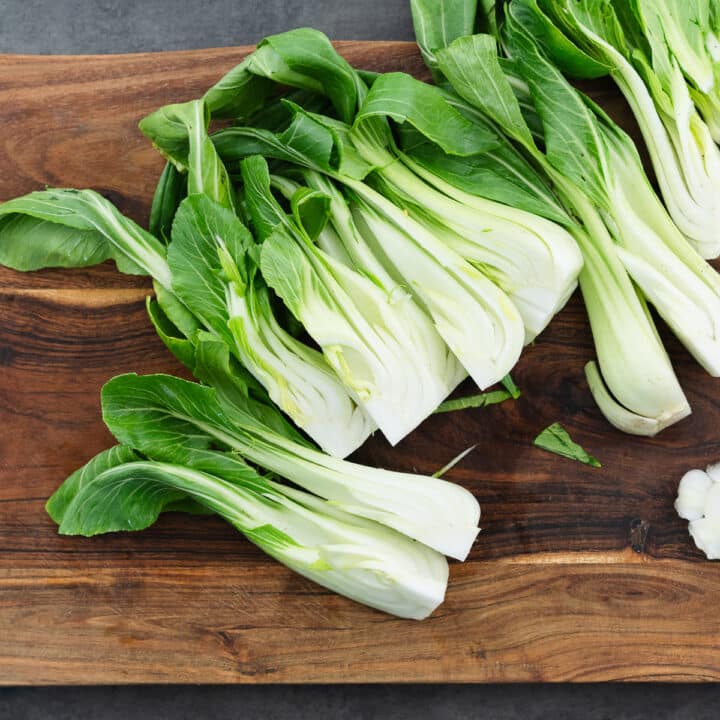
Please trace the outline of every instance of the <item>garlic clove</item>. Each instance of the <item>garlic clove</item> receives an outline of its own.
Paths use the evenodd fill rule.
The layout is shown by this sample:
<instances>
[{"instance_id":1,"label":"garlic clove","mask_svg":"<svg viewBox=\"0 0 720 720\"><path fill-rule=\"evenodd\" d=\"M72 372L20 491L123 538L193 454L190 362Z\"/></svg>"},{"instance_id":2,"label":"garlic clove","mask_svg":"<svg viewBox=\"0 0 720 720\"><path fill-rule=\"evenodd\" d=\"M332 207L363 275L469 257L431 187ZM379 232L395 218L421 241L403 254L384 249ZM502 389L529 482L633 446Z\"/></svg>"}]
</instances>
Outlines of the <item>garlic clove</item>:
<instances>
[{"instance_id":1,"label":"garlic clove","mask_svg":"<svg viewBox=\"0 0 720 720\"><path fill-rule=\"evenodd\" d=\"M713 482L710 476L702 470L694 469L685 473L680 482L678 489L678 495L675 504L675 508L680 517L689 520L699 520L705 513L706 500Z\"/></svg>"},{"instance_id":2,"label":"garlic clove","mask_svg":"<svg viewBox=\"0 0 720 720\"><path fill-rule=\"evenodd\" d=\"M708 559L720 559L720 518L703 518L689 522L689 531L697 547L706 555Z\"/></svg>"}]
</instances>

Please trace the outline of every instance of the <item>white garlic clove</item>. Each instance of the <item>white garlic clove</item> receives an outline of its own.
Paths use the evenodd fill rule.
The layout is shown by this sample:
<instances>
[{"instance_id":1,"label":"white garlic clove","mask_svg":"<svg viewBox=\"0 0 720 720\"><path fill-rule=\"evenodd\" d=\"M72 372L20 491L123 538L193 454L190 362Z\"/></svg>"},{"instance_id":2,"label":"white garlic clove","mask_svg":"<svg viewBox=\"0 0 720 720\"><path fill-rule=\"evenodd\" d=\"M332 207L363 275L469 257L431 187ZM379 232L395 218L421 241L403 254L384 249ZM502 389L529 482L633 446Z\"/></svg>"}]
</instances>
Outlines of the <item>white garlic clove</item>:
<instances>
[{"instance_id":1,"label":"white garlic clove","mask_svg":"<svg viewBox=\"0 0 720 720\"><path fill-rule=\"evenodd\" d=\"M709 475L702 470L694 469L685 473L680 482L675 507L680 517L689 520L698 520L704 515L707 496L713 482Z\"/></svg>"},{"instance_id":2,"label":"white garlic clove","mask_svg":"<svg viewBox=\"0 0 720 720\"><path fill-rule=\"evenodd\" d=\"M708 559L720 559L720 519L714 518L703 518L689 522L689 531L697 547L706 555Z\"/></svg>"},{"instance_id":3,"label":"white garlic clove","mask_svg":"<svg viewBox=\"0 0 720 720\"><path fill-rule=\"evenodd\" d=\"M704 515L706 517L720 520L720 483L714 482L708 491L705 502Z\"/></svg>"}]
</instances>

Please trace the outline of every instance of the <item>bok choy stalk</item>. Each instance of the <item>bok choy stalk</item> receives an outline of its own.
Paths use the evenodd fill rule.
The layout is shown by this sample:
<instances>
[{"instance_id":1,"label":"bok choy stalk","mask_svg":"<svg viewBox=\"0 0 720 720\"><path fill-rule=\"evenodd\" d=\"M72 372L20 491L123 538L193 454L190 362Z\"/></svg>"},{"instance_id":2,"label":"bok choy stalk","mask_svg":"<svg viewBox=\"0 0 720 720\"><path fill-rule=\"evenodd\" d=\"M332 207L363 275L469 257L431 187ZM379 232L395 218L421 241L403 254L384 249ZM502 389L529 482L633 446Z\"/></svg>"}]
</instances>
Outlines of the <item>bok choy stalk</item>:
<instances>
[{"instance_id":1,"label":"bok choy stalk","mask_svg":"<svg viewBox=\"0 0 720 720\"><path fill-rule=\"evenodd\" d=\"M616 188L625 177L611 160L605 133L586 101L545 58L527 29L510 14L505 22L505 40L512 53L516 71L527 85L539 122L533 124L543 132L543 150L539 148L498 58L495 39L486 35L460 37L447 48L435 50L439 69L466 102L476 106L518 143L554 184L560 198L578 221L570 228L582 250L585 264L579 280L590 318L600 369L592 362L586 369L591 390L607 420L626 432L651 435L689 414L689 407L643 301L627 273L618 244L629 240L630 222L612 214ZM666 257L668 249L648 230L632 251L641 252L648 264L662 267L652 253ZM640 187L637 192L646 200L649 188ZM641 242L649 243L650 249L639 247Z\"/></svg>"},{"instance_id":2,"label":"bok choy stalk","mask_svg":"<svg viewBox=\"0 0 720 720\"><path fill-rule=\"evenodd\" d=\"M175 355L195 373L193 345L197 331L208 332L227 343L236 357L262 383L276 403L327 452L343 458L362 445L375 426L353 400L320 353L294 338L279 325L273 312L268 291L257 271L252 237L234 213L197 192L182 202L174 218L172 243L167 248L92 190L52 190L31 193L0 205L0 263L21 271L50 267L84 267L113 257L121 271L152 275L158 303L149 304L149 314L161 338ZM162 331L163 324L169 322L181 330L184 340Z\"/></svg>"},{"instance_id":3,"label":"bok choy stalk","mask_svg":"<svg viewBox=\"0 0 720 720\"><path fill-rule=\"evenodd\" d=\"M0 262L23 271L53 265L74 266L94 264L112 256L122 271L147 273L154 277L157 303L148 305L152 321L170 349L195 373L193 346L162 331L162 314L190 341L197 331L207 331L226 342L235 355L268 390L273 400L325 450L341 458L358 448L375 427L348 394L320 353L292 337L276 321L267 287L262 283L254 257L260 259L253 240L232 209L235 205L235 190L206 133L207 118L201 102L171 107L175 142L183 148L187 182L180 183L167 168L161 179L162 192L156 205L156 221L163 227L174 220L171 242L168 248L116 210L109 202L92 191L50 190L18 198L0 206ZM191 195L176 209L185 183Z\"/></svg>"},{"instance_id":4,"label":"bok choy stalk","mask_svg":"<svg viewBox=\"0 0 720 720\"><path fill-rule=\"evenodd\" d=\"M183 465L189 454L218 447L239 454L248 461L277 474L305 490L328 500L339 510L381 523L446 555L460 559L465 559L478 532L479 507L473 495L459 486L435 478L371 468L336 459L298 442L264 419L274 409L234 391L230 405L224 392L164 375L144 376L124 375L111 379L102 390L103 416L109 429L119 441L156 460ZM223 344L216 343L219 349L207 348L214 352L222 352ZM222 366L222 361L214 360L215 366Z\"/></svg>"},{"instance_id":5,"label":"bok choy stalk","mask_svg":"<svg viewBox=\"0 0 720 720\"><path fill-rule=\"evenodd\" d=\"M329 201L329 221L317 235L317 245L337 261L356 270L372 280L373 284L384 293L386 300L404 319L408 345L417 355L430 354L428 361L431 367L438 368L441 376L446 378L449 385L456 386L468 374L440 338L430 318L414 300L402 281L393 275L372 250L356 224L351 207L338 187L327 177L313 170L300 170L299 176L306 185L322 193ZM300 186L292 179L275 175L272 179L276 187L289 200Z\"/></svg>"},{"instance_id":6,"label":"bok choy stalk","mask_svg":"<svg viewBox=\"0 0 720 720\"><path fill-rule=\"evenodd\" d=\"M272 400L327 452L343 458L362 444L375 426L350 397L320 353L293 337L280 326L275 317L268 290L259 273L260 253L250 234L234 213L202 195L193 194L184 200L176 213L168 256L173 273L173 286L179 297L192 307L206 326L213 329L250 373L264 386Z\"/></svg>"},{"instance_id":7,"label":"bok choy stalk","mask_svg":"<svg viewBox=\"0 0 720 720\"><path fill-rule=\"evenodd\" d=\"M326 359L359 404L376 423L389 441L394 445L431 413L453 389L459 378L456 361L448 358L448 350L436 332L428 346L413 342L414 330L408 328L409 318L387 301L389 297L366 276L337 261L314 244L309 227L323 228L327 218L329 198L316 190L300 186L290 199L292 217L288 217L273 195L267 163L261 156L251 156L242 162L244 202L262 246L260 265L264 278L282 299L322 349Z\"/></svg>"},{"instance_id":8,"label":"bok choy stalk","mask_svg":"<svg viewBox=\"0 0 720 720\"><path fill-rule=\"evenodd\" d=\"M609 74L615 81L631 107L645 140L665 203L674 221L704 258L720 255L720 153L707 126L696 111L677 56L673 53L669 38L675 23L666 23L667 15L654 0L637 0L629 5L612 3L608 0L512 0L505 7L506 17L526 26L561 70L578 77L596 77L600 74ZM693 3L686 3L690 19Z\"/></svg>"},{"instance_id":9,"label":"bok choy stalk","mask_svg":"<svg viewBox=\"0 0 720 720\"><path fill-rule=\"evenodd\" d=\"M593 200L600 209L618 247L619 256L633 280L686 347L712 376L720 374L720 276L686 240L672 221L650 185L633 142L604 112L587 98L583 97L587 110L578 105L578 115L586 114L587 146L591 155L598 158L602 181L591 188ZM528 18L521 13L516 15L510 6L505 25L515 39L507 40L516 44L523 35L535 37L533 24L522 24ZM539 81L548 82L535 69L543 66L540 60L527 63L522 57L518 57L515 67L523 73L528 83L537 91ZM589 187L588 174L577 173L575 181ZM570 96L576 93L565 83L565 90ZM563 84L558 75L558 93Z\"/></svg>"},{"instance_id":10,"label":"bok choy stalk","mask_svg":"<svg viewBox=\"0 0 720 720\"><path fill-rule=\"evenodd\" d=\"M381 525L347 513L313 495L280 484L262 476L239 459L223 453L189 452L182 465L146 460L127 446L119 445L102 452L70 476L48 501L47 509L62 534L91 536L102 533L145 529L154 523L163 510L177 509L188 498L201 507L220 515L262 550L296 572L332 590L364 604L403 618L424 619L443 601L448 577L447 561L440 554Z\"/></svg>"}]
</instances>

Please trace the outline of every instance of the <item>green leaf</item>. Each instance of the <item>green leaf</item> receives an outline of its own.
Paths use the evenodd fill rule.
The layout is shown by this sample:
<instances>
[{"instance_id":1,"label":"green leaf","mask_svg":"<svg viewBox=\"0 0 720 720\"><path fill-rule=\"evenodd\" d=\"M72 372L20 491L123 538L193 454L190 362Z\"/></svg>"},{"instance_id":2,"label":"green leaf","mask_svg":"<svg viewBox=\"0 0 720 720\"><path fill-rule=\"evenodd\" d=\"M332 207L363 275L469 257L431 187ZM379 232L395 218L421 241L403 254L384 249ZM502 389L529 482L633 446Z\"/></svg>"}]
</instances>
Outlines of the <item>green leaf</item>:
<instances>
[{"instance_id":1,"label":"green leaf","mask_svg":"<svg viewBox=\"0 0 720 720\"><path fill-rule=\"evenodd\" d=\"M195 348L193 343L179 331L171 321L158 302L148 296L146 304L147 313L158 335L170 352L187 368L192 371L195 365Z\"/></svg>"},{"instance_id":2,"label":"green leaf","mask_svg":"<svg viewBox=\"0 0 720 720\"><path fill-rule=\"evenodd\" d=\"M241 168L246 209L251 219L255 235L259 241L264 243L277 227L289 226L289 221L285 212L282 207L272 194L270 176L267 163L262 156L257 155L249 157L242 161Z\"/></svg>"},{"instance_id":3,"label":"green leaf","mask_svg":"<svg viewBox=\"0 0 720 720\"><path fill-rule=\"evenodd\" d=\"M268 98L277 90L273 81L255 74L249 69L252 54L230 71L206 92L203 99L213 118L247 118L264 106Z\"/></svg>"},{"instance_id":4,"label":"green leaf","mask_svg":"<svg viewBox=\"0 0 720 720\"><path fill-rule=\"evenodd\" d=\"M282 436L306 447L314 447L285 417L271 402L265 389L230 353L228 347L223 343L204 338L196 342L196 355L194 376L214 388L219 404L231 418L237 408L250 413L260 424Z\"/></svg>"},{"instance_id":5,"label":"green leaf","mask_svg":"<svg viewBox=\"0 0 720 720\"><path fill-rule=\"evenodd\" d=\"M234 282L240 294L244 294L244 287L250 280L252 270L247 267L246 255L254 243L251 235L232 211L222 207L203 195L190 195L180 205L173 224L172 239L168 249L168 262L172 272L174 293L202 320L203 324L232 346L234 342L233 336L227 324L229 319L226 297L226 288L229 282ZM228 266L224 261L224 257L236 261L232 272L237 273L233 278L227 276Z\"/></svg>"},{"instance_id":6,"label":"green leaf","mask_svg":"<svg viewBox=\"0 0 720 720\"><path fill-rule=\"evenodd\" d=\"M441 413L450 412L472 408L480 408L503 402L514 397L509 391L501 390L494 391L457 398L444 401L435 411L435 413Z\"/></svg>"},{"instance_id":7,"label":"green leaf","mask_svg":"<svg viewBox=\"0 0 720 720\"><path fill-rule=\"evenodd\" d=\"M448 153L462 156L473 155L497 147L499 143L495 134L482 126L465 118L446 101L440 89L419 81L407 74L397 72L382 75L374 82L366 99L355 120L354 126L357 128L371 119L388 117L399 123L409 123L417 130Z\"/></svg>"},{"instance_id":8,"label":"green leaf","mask_svg":"<svg viewBox=\"0 0 720 720\"><path fill-rule=\"evenodd\" d=\"M572 440L566 430L558 423L554 423L540 433L533 442L534 445L552 453L590 465L599 469L601 465L597 459L590 455L579 445Z\"/></svg>"},{"instance_id":9,"label":"green leaf","mask_svg":"<svg viewBox=\"0 0 720 720\"><path fill-rule=\"evenodd\" d=\"M173 218L181 201L187 195L187 177L179 172L172 163L167 162L163 170L154 194L151 209L149 223L149 232L165 243L169 242Z\"/></svg>"},{"instance_id":10,"label":"green leaf","mask_svg":"<svg viewBox=\"0 0 720 720\"><path fill-rule=\"evenodd\" d=\"M188 103L165 105L140 120L138 126L140 130L152 143L153 147L159 151L167 161L171 162L182 173L187 172L189 147L187 121Z\"/></svg>"},{"instance_id":11,"label":"green leaf","mask_svg":"<svg viewBox=\"0 0 720 720\"><path fill-rule=\"evenodd\" d=\"M472 34L475 26L478 1L471 0L411 0L411 9L416 40L426 65L431 71L436 82L442 79L442 75L439 71L436 55L436 51L446 47L454 40L459 37Z\"/></svg>"},{"instance_id":12,"label":"green leaf","mask_svg":"<svg viewBox=\"0 0 720 720\"><path fill-rule=\"evenodd\" d=\"M302 229L310 240L314 241L326 225L330 215L330 198L322 192L305 187L300 187L291 198L291 209L293 217L298 226Z\"/></svg>"},{"instance_id":13,"label":"green leaf","mask_svg":"<svg viewBox=\"0 0 720 720\"><path fill-rule=\"evenodd\" d=\"M309 303L322 303L329 309L335 307L325 287L318 277L305 254L285 228L279 227L263 243L261 255L261 268L263 276L268 284L283 301L297 319L301 319Z\"/></svg>"},{"instance_id":14,"label":"green leaf","mask_svg":"<svg viewBox=\"0 0 720 720\"><path fill-rule=\"evenodd\" d=\"M300 28L265 38L258 46L256 52L248 58L248 67L251 72L271 79L279 84L323 93L329 98L340 118L347 123L351 123L362 97L364 87L351 66L337 52L324 34L311 28Z\"/></svg>"},{"instance_id":15,"label":"green leaf","mask_svg":"<svg viewBox=\"0 0 720 720\"><path fill-rule=\"evenodd\" d=\"M403 153L439 178L465 192L502 203L547 218L565 226L570 223L569 217L550 190L545 181L515 148L505 141L498 147L479 155L461 157L445 153L437 146L428 141L413 129L400 133L400 146Z\"/></svg>"},{"instance_id":16,"label":"green leaf","mask_svg":"<svg viewBox=\"0 0 720 720\"><path fill-rule=\"evenodd\" d=\"M187 194L204 194L224 207L234 209L235 205L234 191L226 169L222 163L207 132L210 116L203 100L196 100L185 103L165 106L140 122L140 129L152 139L155 147L182 172L187 172Z\"/></svg>"},{"instance_id":17,"label":"green leaf","mask_svg":"<svg viewBox=\"0 0 720 720\"><path fill-rule=\"evenodd\" d=\"M529 87L531 97L543 124L546 157L551 166L574 183L598 206L608 207L606 148L593 113L584 101L582 96L544 56L530 31L520 24L513 14L511 4L505 27L506 42L517 68Z\"/></svg>"},{"instance_id":18,"label":"green leaf","mask_svg":"<svg viewBox=\"0 0 720 720\"><path fill-rule=\"evenodd\" d=\"M276 133L282 133L292 121L295 113L293 108L300 107L306 112L315 113L323 113L332 112L332 106L324 95L311 91L299 89L301 90L292 90L285 95L275 97L244 121L245 126L264 129Z\"/></svg>"},{"instance_id":19,"label":"green leaf","mask_svg":"<svg viewBox=\"0 0 720 720\"><path fill-rule=\"evenodd\" d=\"M513 399L517 399L521 397L521 392L513 380L510 373L502 378L501 383L506 390L510 393Z\"/></svg>"},{"instance_id":20,"label":"green leaf","mask_svg":"<svg viewBox=\"0 0 720 720\"><path fill-rule=\"evenodd\" d=\"M120 271L132 274L149 274L166 287L170 286L169 270L165 261L165 248L156 238L119 212L112 204L96 192L89 190L47 189L16 198L0 205L0 263L18 270L32 270L50 266L72 267L92 265L109 258L114 259Z\"/></svg>"},{"instance_id":21,"label":"green leaf","mask_svg":"<svg viewBox=\"0 0 720 720\"><path fill-rule=\"evenodd\" d=\"M46 510L50 516L58 525L62 524L70 506L77 493L97 475L107 470L123 464L141 459L139 455L129 446L117 445L101 452L69 476L59 488L55 491L46 504Z\"/></svg>"},{"instance_id":22,"label":"green leaf","mask_svg":"<svg viewBox=\"0 0 720 720\"><path fill-rule=\"evenodd\" d=\"M175 294L155 282L153 285L155 292L157 302L163 313L169 320L181 333L185 337L190 338L202 327L201 323L198 319Z\"/></svg>"},{"instance_id":23,"label":"green leaf","mask_svg":"<svg viewBox=\"0 0 720 720\"><path fill-rule=\"evenodd\" d=\"M534 142L529 128L523 117L518 101L498 62L497 45L495 38L489 35L475 35L457 39L448 47L437 54L439 66L457 93L471 105L482 110L500 126L504 132L529 149L534 148Z\"/></svg>"},{"instance_id":24,"label":"green leaf","mask_svg":"<svg viewBox=\"0 0 720 720\"><path fill-rule=\"evenodd\" d=\"M541 0L513 0L512 5L509 10L517 22L524 26L541 46L546 54L562 72L576 78L587 79L593 79L605 76L613 69L611 64L592 56L579 47L565 35L562 31L542 9L540 3L555 9L555 5Z\"/></svg>"},{"instance_id":25,"label":"green leaf","mask_svg":"<svg viewBox=\"0 0 720 720\"><path fill-rule=\"evenodd\" d=\"M0 219L0 264L21 271L29 271L52 267L84 267L96 265L109 259L115 259L116 250L100 232L91 229L85 230L24 214L8 214ZM10 212L11 209L0 205L0 211ZM144 274L143 269L137 268L134 274Z\"/></svg>"}]
</instances>

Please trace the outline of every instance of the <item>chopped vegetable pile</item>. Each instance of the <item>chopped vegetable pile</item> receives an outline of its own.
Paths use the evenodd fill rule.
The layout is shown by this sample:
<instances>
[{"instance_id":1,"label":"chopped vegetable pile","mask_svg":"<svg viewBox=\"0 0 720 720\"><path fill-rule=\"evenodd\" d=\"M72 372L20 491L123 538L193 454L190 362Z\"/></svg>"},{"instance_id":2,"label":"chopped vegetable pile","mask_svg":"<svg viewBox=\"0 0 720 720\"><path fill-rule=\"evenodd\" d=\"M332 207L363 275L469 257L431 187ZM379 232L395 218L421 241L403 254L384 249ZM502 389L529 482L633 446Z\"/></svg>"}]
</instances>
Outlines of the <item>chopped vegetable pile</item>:
<instances>
[{"instance_id":1,"label":"chopped vegetable pile","mask_svg":"<svg viewBox=\"0 0 720 720\"><path fill-rule=\"evenodd\" d=\"M103 420L119 442L68 477L46 505L61 533L85 535L147 528L166 510L218 513L270 556L333 591L400 617L426 618L443 600L448 579L447 557L465 560L477 535L480 507L469 491L439 478L365 467L343 460L377 430L394 446L433 413L483 407L521 397L510 373L525 347L541 334L580 284L598 357L584 368L589 389L608 422L626 433L652 436L691 412L648 309L649 303L708 373L720 376L720 277L704 258L720 255L720 93L718 81L720 7L714 1L506 0L489 9L473 0L411 0L417 39L434 85L398 72L377 75L352 67L321 32L304 28L265 38L248 57L196 100L162 107L140 121L140 129L167 161L153 199L149 230L139 227L94 190L46 189L0 204L0 263L16 270L90 266L112 258L121 272L151 276L155 291L146 308L159 337L199 382L162 375L113 377L102 390ZM593 79L607 75L617 83L641 125L664 202L654 192L632 139L567 78ZM698 525L692 534L709 555L718 556L716 540L698 524L715 522L686 475L677 510ZM535 446L599 468L599 464L556 422L536 436ZM499 382L505 388L448 398L468 375L482 392ZM213 120L233 121L216 131Z\"/></svg>"}]
</instances>

